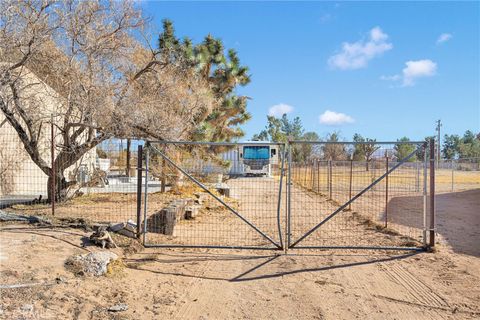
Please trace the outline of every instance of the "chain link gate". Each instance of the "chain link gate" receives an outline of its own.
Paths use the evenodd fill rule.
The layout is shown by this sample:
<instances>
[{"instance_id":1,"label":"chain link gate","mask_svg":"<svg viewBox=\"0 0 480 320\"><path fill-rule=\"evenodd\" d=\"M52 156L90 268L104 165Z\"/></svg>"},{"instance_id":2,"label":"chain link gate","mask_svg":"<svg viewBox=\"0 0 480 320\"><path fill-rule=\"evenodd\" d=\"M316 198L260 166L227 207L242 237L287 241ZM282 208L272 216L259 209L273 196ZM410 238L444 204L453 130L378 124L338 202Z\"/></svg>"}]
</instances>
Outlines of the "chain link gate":
<instances>
[{"instance_id":1,"label":"chain link gate","mask_svg":"<svg viewBox=\"0 0 480 320\"><path fill-rule=\"evenodd\" d=\"M276 250L330 248L361 249L393 249L420 250L426 246L427 224L433 231L433 219L429 219L427 198L428 144L424 142L327 142L293 141L285 144L260 142L240 143L180 142L148 141L145 148L145 165L143 213L143 239L145 246L164 247L261 249ZM149 181L159 181L163 191L152 193L148 191Z\"/></svg>"}]
</instances>

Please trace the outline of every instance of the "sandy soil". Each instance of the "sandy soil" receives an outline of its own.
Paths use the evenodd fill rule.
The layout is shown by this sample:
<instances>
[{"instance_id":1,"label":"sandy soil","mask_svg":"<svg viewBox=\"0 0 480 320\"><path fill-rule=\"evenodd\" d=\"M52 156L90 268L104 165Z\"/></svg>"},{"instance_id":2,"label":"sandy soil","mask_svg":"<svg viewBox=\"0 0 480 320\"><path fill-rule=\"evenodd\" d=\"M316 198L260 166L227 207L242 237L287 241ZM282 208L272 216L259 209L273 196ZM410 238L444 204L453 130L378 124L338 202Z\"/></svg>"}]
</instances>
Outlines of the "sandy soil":
<instances>
[{"instance_id":1,"label":"sandy soil","mask_svg":"<svg viewBox=\"0 0 480 320\"><path fill-rule=\"evenodd\" d=\"M440 241L436 253L423 253L391 251L333 250L290 250L287 255L277 255L280 252L244 250L217 250L143 249L133 252L131 243L113 250L122 256L125 267L108 276L94 279L76 277L64 268L64 262L71 255L99 249L81 246L88 234L78 229L44 229L9 224L0 226L0 318L11 319L315 319L475 319L480 317L480 258L474 254L466 255L448 245L454 242L467 248L475 246L478 227L478 190L473 192L438 196L438 230L447 241ZM359 244L400 245L406 240L400 235L386 234L365 223L351 212L343 212L327 223L329 227L320 229L307 239L306 244L344 244L357 240ZM246 186L253 185L241 179L232 182L232 198L240 198L238 210L273 237L277 231L275 197L277 191L274 180L262 179L253 194ZM262 246L267 242L254 231L252 237L238 229L237 218L225 212L212 209L197 220L181 226L186 231L197 223L206 238L196 231L184 232L182 241L217 241L230 240ZM293 198L298 219L293 224L292 237L296 238L323 218L337 204L293 186ZM108 307L118 303L127 303L130 309L117 313L109 312ZM24 288L7 288L14 284L35 284ZM414 203L409 199L402 199L402 203ZM455 236L449 235L450 230L456 230ZM218 229L219 220L223 227Z\"/></svg>"},{"instance_id":2,"label":"sandy soil","mask_svg":"<svg viewBox=\"0 0 480 320\"><path fill-rule=\"evenodd\" d=\"M16 229L20 226L9 225L2 228L0 241L2 247L0 285L14 284L45 283L31 288L1 289L1 317L5 319L277 319L352 319L361 318L382 319L474 319L480 317L479 258L452 253L442 248L436 253L409 253L350 251L315 251L278 255L249 251L189 251L148 249L124 256L125 270L107 277L94 278L77 278L63 268L64 262L70 255L96 249L79 247L84 233L78 230ZM116 313L108 312L107 308L117 303L126 303L130 307L127 311ZM56 283L57 277L63 277L65 282ZM28 310L27 304L33 305L33 310ZM121 255L122 249L115 249Z\"/></svg>"}]
</instances>

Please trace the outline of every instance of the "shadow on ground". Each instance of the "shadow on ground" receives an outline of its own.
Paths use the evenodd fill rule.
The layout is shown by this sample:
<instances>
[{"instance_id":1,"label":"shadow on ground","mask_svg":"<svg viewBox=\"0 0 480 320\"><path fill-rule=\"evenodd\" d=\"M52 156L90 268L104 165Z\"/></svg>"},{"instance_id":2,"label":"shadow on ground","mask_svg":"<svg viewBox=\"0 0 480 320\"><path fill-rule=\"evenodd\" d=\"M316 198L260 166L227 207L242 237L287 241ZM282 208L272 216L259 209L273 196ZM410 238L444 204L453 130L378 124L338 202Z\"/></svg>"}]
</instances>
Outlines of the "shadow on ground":
<instances>
[{"instance_id":1,"label":"shadow on ground","mask_svg":"<svg viewBox=\"0 0 480 320\"><path fill-rule=\"evenodd\" d=\"M178 253L172 254L166 253L148 254L144 257L129 258L124 261L128 268L165 275L223 281L236 282L251 281L288 276L292 274L321 272L334 269L350 268L396 260L408 259L423 252L412 252L388 255L368 254L345 254L319 253L315 254L259 255L209 254ZM210 267L215 263L217 267Z\"/></svg>"},{"instance_id":2,"label":"shadow on ground","mask_svg":"<svg viewBox=\"0 0 480 320\"><path fill-rule=\"evenodd\" d=\"M436 194L436 208L435 223L437 232L442 235L443 239L451 246L454 252L480 257L480 189L458 192ZM419 227L423 226L423 212L422 210L423 196L410 197L396 197L390 200L388 206L389 219L396 223L412 227Z\"/></svg>"}]
</instances>

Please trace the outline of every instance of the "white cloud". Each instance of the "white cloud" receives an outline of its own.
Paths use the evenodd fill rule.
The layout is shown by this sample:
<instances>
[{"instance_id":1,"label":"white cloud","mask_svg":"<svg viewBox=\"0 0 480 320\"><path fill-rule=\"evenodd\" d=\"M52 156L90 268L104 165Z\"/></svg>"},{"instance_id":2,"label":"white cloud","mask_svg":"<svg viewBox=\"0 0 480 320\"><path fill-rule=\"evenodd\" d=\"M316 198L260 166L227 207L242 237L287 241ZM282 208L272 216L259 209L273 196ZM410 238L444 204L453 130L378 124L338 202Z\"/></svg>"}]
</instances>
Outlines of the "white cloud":
<instances>
[{"instance_id":1,"label":"white cloud","mask_svg":"<svg viewBox=\"0 0 480 320\"><path fill-rule=\"evenodd\" d=\"M403 76L403 86L410 86L414 85L417 78L435 76L437 68L437 63L427 59L422 60L412 61L406 61L406 67L402 70Z\"/></svg>"},{"instance_id":2,"label":"white cloud","mask_svg":"<svg viewBox=\"0 0 480 320\"><path fill-rule=\"evenodd\" d=\"M269 110L268 115L271 116L280 117L284 114L286 114L291 113L294 109L293 107L287 104L281 103L280 103L269 108Z\"/></svg>"},{"instance_id":3,"label":"white cloud","mask_svg":"<svg viewBox=\"0 0 480 320\"><path fill-rule=\"evenodd\" d=\"M324 113L319 116L319 121L321 124L330 125L339 125L343 124L352 123L355 121L352 117L343 113L338 113L333 111L327 110Z\"/></svg>"},{"instance_id":4,"label":"white cloud","mask_svg":"<svg viewBox=\"0 0 480 320\"><path fill-rule=\"evenodd\" d=\"M402 86L411 86L415 85L416 79L424 77L430 77L435 75L437 70L437 64L429 59L422 59L424 60L408 61L405 63L406 67L402 71L402 75L398 74L390 76L381 76L380 79L390 81L397 81L402 80Z\"/></svg>"},{"instance_id":5,"label":"white cloud","mask_svg":"<svg viewBox=\"0 0 480 320\"><path fill-rule=\"evenodd\" d=\"M442 33L438 38L436 42L437 44L437 45L448 41L453 37L452 34L448 33Z\"/></svg>"},{"instance_id":6,"label":"white cloud","mask_svg":"<svg viewBox=\"0 0 480 320\"><path fill-rule=\"evenodd\" d=\"M342 45L342 51L329 58L328 62L331 67L343 70L356 69L366 67L369 61L374 58L383 54L383 53L392 49L393 45L387 41L388 39L388 35L382 31L381 27L376 27L371 29L367 40L362 40L352 43L344 42Z\"/></svg>"}]
</instances>

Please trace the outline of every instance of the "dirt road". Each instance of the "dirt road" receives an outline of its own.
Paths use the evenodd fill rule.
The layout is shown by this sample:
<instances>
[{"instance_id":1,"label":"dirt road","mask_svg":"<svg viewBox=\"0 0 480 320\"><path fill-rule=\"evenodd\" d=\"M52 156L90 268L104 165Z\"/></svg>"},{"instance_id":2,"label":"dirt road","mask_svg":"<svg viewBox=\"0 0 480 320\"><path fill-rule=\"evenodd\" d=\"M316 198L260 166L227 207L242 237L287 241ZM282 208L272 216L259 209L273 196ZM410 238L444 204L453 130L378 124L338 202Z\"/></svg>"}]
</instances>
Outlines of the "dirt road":
<instances>
[{"instance_id":1,"label":"dirt road","mask_svg":"<svg viewBox=\"0 0 480 320\"><path fill-rule=\"evenodd\" d=\"M290 250L288 256L269 251L235 250L216 250L144 249L136 253L128 253L128 247L113 250L123 257L125 268L107 277L94 278L78 278L64 269L64 261L72 255L100 249L93 247L81 248L82 239L89 234L77 229L43 229L14 225L2 225L0 233L0 318L11 319L284 319L474 319L480 318L480 258L473 255L457 254L442 241L436 253L412 253L387 251L343 250ZM245 179L232 184L232 196L244 199L238 209L273 235L277 229L274 185L265 178L256 188L264 191L254 198L246 187ZM382 240L397 241L396 237L386 237L379 235L345 214L332 221L332 233L360 236L367 243ZM294 194L304 200L297 208L306 222L311 223L319 219L317 207L307 205L308 201L332 206L297 189ZM238 217L222 216L223 221L227 226L210 238L215 240L244 238L234 224L228 224ZM464 217L471 216L475 206L466 205L466 200L459 194L452 199L456 214L451 216L459 225ZM129 310L116 313L108 311L109 306L125 302ZM213 229L210 219L218 219L214 211L198 221ZM9 288L17 284L35 285L23 288ZM314 237L312 241L323 241L328 238ZM344 242L348 237L334 241Z\"/></svg>"},{"instance_id":2,"label":"dirt road","mask_svg":"<svg viewBox=\"0 0 480 320\"><path fill-rule=\"evenodd\" d=\"M29 288L0 289L2 318L9 319L100 319L339 319L369 318L374 319L472 319L480 317L479 258L454 254L446 250L438 253L400 254L358 251L318 251L302 254L276 255L247 251L210 251L148 250L128 256L124 259L126 267L122 273L96 279L75 277L64 269L63 263L71 254L85 251L76 246L84 234L76 230L8 230L2 229L0 240L2 251L0 285L38 283L43 282L48 285ZM129 310L117 314L108 312L107 308L117 303L128 303ZM55 283L57 277L64 277L66 282Z\"/></svg>"}]
</instances>

